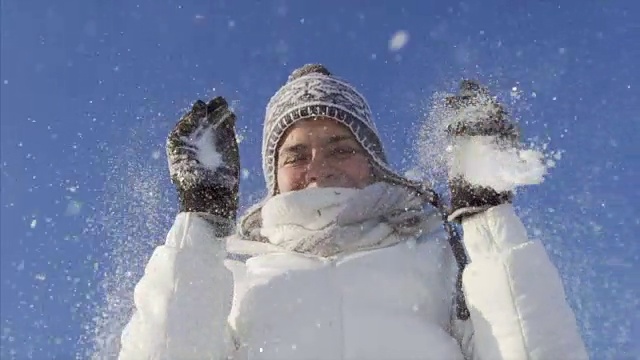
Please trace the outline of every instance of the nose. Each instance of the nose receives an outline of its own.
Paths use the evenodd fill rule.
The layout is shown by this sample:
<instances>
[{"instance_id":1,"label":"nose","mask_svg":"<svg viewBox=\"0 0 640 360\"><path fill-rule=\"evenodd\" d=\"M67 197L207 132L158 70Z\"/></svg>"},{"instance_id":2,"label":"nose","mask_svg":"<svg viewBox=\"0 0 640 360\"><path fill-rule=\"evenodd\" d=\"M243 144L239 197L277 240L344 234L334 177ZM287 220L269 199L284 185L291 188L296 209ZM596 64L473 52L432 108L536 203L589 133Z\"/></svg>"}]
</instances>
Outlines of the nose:
<instances>
[{"instance_id":1,"label":"nose","mask_svg":"<svg viewBox=\"0 0 640 360\"><path fill-rule=\"evenodd\" d=\"M335 169L324 159L320 153L321 152L313 152L311 160L307 166L306 176L307 184L320 183L335 176Z\"/></svg>"}]
</instances>

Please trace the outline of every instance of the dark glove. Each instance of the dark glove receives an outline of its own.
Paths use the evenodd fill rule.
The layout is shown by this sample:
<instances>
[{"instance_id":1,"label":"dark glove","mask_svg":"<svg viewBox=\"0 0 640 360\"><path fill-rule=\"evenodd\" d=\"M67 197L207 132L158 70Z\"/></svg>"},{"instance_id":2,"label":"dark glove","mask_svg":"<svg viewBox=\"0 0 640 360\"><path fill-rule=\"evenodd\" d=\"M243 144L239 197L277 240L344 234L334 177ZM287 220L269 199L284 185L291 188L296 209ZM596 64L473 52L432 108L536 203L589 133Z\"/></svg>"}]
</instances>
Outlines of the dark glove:
<instances>
[{"instance_id":1,"label":"dark glove","mask_svg":"<svg viewBox=\"0 0 640 360\"><path fill-rule=\"evenodd\" d=\"M446 97L446 105L454 114L456 120L446 128L452 142L461 137L486 136L493 136L498 146L515 147L519 144L519 132L515 124L509 120L508 115L501 104L491 96L486 88L471 80L462 80L459 95ZM449 221L460 221L464 218L483 211L491 207L513 201L513 195L511 191L496 192L493 188L470 184L462 175L450 175L449 184L451 195L451 211ZM465 113L463 117L458 115L474 107L473 111Z\"/></svg>"},{"instance_id":2,"label":"dark glove","mask_svg":"<svg viewBox=\"0 0 640 360\"><path fill-rule=\"evenodd\" d=\"M225 99L217 96L207 104L200 100L196 101L192 108L177 124L168 137L166 146L171 180L178 192L181 212L193 212L206 213L222 219L235 222L238 205L239 173L240 168L238 147L235 131L235 115L231 112Z\"/></svg>"}]
</instances>

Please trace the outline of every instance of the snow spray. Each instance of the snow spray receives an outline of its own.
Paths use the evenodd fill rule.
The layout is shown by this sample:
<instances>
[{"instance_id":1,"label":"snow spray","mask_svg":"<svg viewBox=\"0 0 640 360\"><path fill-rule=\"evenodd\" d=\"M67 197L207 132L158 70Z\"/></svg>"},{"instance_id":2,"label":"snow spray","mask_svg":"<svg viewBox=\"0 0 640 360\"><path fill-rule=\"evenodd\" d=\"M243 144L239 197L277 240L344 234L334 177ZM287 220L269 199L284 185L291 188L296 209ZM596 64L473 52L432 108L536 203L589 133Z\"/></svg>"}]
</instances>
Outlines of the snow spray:
<instances>
[{"instance_id":1,"label":"snow spray","mask_svg":"<svg viewBox=\"0 0 640 360\"><path fill-rule=\"evenodd\" d=\"M549 159L553 154L545 154L540 150L532 148L506 148L496 143L493 137L485 136L464 137L452 141L446 132L448 126L459 121L472 122L482 121L491 109L491 103L487 101L480 101L459 111L454 111L446 105L445 100L450 94L440 92L434 95L425 120L420 126L415 147L417 166L412 172L443 183L449 175L463 175L471 184L493 188L497 191L515 190L519 186L537 184L542 182L549 168L554 166L555 162Z\"/></svg>"},{"instance_id":2,"label":"snow spray","mask_svg":"<svg viewBox=\"0 0 640 360\"><path fill-rule=\"evenodd\" d=\"M107 180L103 198L102 227L105 234L100 234L100 238L106 238L105 270L96 277L102 277L98 295L92 301L95 309L93 321L86 325L84 341L89 349L87 354L77 354L77 358L109 359L117 358L120 345L120 337L125 324L129 321L134 309L133 298L133 288L142 275L144 267L154 247L162 243L167 230L177 210L172 195L163 147L165 134L167 126L157 121L149 120L131 129L125 141L106 149L111 165L107 172Z\"/></svg>"}]
</instances>

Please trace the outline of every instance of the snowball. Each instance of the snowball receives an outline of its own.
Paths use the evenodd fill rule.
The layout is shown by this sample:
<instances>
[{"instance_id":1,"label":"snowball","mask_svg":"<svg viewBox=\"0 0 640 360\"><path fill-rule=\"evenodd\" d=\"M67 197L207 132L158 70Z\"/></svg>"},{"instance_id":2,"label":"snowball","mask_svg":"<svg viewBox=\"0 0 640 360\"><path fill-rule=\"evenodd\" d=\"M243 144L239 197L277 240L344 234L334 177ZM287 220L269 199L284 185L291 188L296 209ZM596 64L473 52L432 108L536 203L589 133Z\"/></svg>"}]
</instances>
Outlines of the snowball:
<instances>
[{"instance_id":1,"label":"snowball","mask_svg":"<svg viewBox=\"0 0 640 360\"><path fill-rule=\"evenodd\" d=\"M197 149L196 155L199 162L202 166L208 169L213 170L217 169L223 162L222 157L215 147L214 140L214 127L208 126L203 129L199 129L193 137L182 137L182 140L193 148ZM206 124L206 121L201 121L201 124Z\"/></svg>"},{"instance_id":2,"label":"snowball","mask_svg":"<svg viewBox=\"0 0 640 360\"><path fill-rule=\"evenodd\" d=\"M389 42L389 50L392 51L397 51L401 49L407 44L409 39L409 33L403 30L400 30L395 33L394 33Z\"/></svg>"},{"instance_id":3,"label":"snowball","mask_svg":"<svg viewBox=\"0 0 640 360\"><path fill-rule=\"evenodd\" d=\"M534 150L527 150L505 149L495 143L495 138L488 136L475 136L458 139L453 147L450 168L450 172L454 175L461 175L469 182L476 185L490 187L498 191L514 190L515 186L537 184L542 182L547 172L547 166L544 160L544 156L541 152Z\"/></svg>"}]
</instances>

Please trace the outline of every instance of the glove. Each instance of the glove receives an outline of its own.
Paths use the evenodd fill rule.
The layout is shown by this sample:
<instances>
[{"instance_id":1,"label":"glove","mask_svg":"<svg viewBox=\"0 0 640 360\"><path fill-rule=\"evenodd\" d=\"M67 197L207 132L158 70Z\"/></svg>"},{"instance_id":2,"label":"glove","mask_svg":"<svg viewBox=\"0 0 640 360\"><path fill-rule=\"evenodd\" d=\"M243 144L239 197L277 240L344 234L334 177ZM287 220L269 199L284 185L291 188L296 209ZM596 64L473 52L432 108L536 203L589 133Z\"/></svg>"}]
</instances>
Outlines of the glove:
<instances>
[{"instance_id":1,"label":"glove","mask_svg":"<svg viewBox=\"0 0 640 360\"><path fill-rule=\"evenodd\" d=\"M179 197L181 212L197 212L207 214L211 218L216 218L235 223L238 206L239 172L240 168L238 147L235 131L235 122L236 118L223 97L217 97L206 103L200 100L195 102L191 110L183 116L168 136L166 147L171 181L176 186Z\"/></svg>"},{"instance_id":2,"label":"glove","mask_svg":"<svg viewBox=\"0 0 640 360\"><path fill-rule=\"evenodd\" d=\"M451 96L446 98L446 107L453 112L456 120L448 126L446 130L451 142L455 143L459 139L463 137L486 136L494 137L497 144L506 147L516 147L519 142L519 132L515 124L508 119L508 114L495 98L490 96L486 88L471 80L462 80L459 95ZM462 175L449 173L449 186L451 194L451 210L448 220L459 222L466 217L476 214L494 206L511 202L513 198L513 191L496 192L493 188L470 184Z\"/></svg>"}]
</instances>

